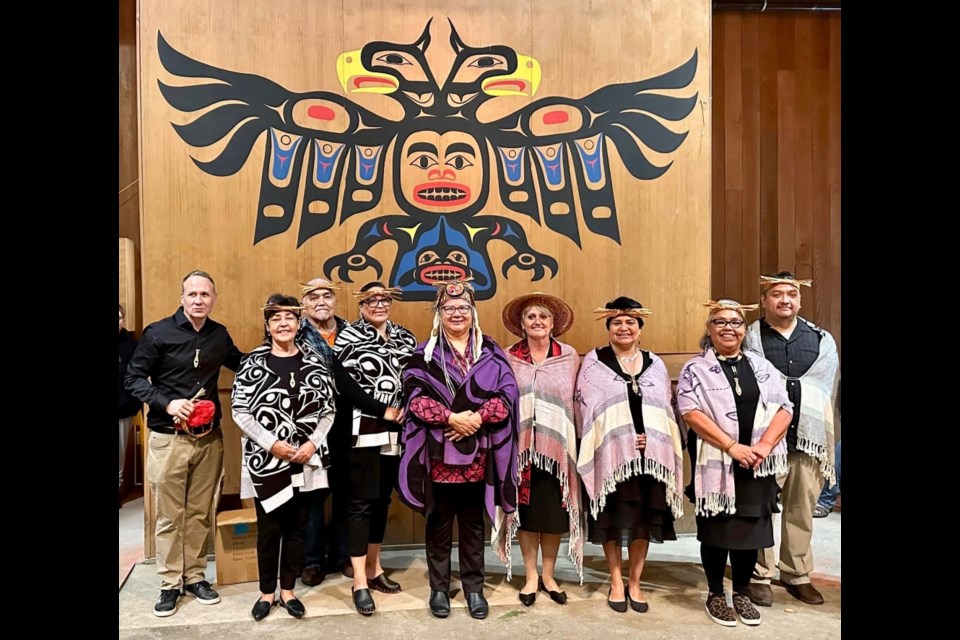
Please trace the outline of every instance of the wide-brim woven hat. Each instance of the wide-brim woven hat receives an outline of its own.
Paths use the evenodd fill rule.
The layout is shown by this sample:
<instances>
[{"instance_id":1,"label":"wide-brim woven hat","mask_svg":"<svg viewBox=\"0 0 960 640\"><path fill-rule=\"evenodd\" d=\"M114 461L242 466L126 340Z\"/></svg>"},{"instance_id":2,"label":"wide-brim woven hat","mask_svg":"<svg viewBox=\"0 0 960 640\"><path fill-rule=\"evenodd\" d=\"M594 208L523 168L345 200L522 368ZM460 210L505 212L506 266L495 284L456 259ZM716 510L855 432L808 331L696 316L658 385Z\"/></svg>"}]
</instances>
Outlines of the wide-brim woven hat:
<instances>
[{"instance_id":1,"label":"wide-brim woven hat","mask_svg":"<svg viewBox=\"0 0 960 640\"><path fill-rule=\"evenodd\" d=\"M521 315L526 308L534 305L549 309L553 316L554 327L552 332L554 337L558 337L570 329L573 323L574 317L573 311L569 305L561 299L555 296L539 292L522 295L510 301L503 309L502 318L504 326L513 334L519 337L523 337L523 332Z\"/></svg>"}]
</instances>

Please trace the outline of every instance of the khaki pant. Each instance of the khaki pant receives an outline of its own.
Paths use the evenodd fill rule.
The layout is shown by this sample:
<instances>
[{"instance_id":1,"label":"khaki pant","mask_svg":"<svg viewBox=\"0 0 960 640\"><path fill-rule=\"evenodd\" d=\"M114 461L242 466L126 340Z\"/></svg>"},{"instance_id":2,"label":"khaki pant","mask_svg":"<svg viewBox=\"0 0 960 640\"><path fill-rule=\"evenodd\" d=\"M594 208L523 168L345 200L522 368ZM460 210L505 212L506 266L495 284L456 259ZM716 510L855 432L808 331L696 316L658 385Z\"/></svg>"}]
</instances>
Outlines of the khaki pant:
<instances>
[{"instance_id":1,"label":"khaki pant","mask_svg":"<svg viewBox=\"0 0 960 640\"><path fill-rule=\"evenodd\" d=\"M205 580L206 558L206 542L211 528L214 496L221 479L223 464L223 445L222 433L219 429L200 439L184 434L172 435L150 432L147 472L153 494L156 517L155 541L157 570L160 577L162 589L174 589L191 584Z\"/></svg>"},{"instance_id":2,"label":"khaki pant","mask_svg":"<svg viewBox=\"0 0 960 640\"><path fill-rule=\"evenodd\" d=\"M122 490L124 478L123 476L128 438L132 424L133 417L119 419L119 486Z\"/></svg>"},{"instance_id":3,"label":"khaki pant","mask_svg":"<svg viewBox=\"0 0 960 640\"><path fill-rule=\"evenodd\" d=\"M788 475L776 479L782 488L781 499L781 538L779 554L780 581L792 585L809 583L814 561L811 545L813 530L813 509L823 487L824 480L819 468L819 462L810 455L800 452L788 453ZM769 583L776 573L777 560L774 546L760 550L753 578L754 582Z\"/></svg>"}]
</instances>

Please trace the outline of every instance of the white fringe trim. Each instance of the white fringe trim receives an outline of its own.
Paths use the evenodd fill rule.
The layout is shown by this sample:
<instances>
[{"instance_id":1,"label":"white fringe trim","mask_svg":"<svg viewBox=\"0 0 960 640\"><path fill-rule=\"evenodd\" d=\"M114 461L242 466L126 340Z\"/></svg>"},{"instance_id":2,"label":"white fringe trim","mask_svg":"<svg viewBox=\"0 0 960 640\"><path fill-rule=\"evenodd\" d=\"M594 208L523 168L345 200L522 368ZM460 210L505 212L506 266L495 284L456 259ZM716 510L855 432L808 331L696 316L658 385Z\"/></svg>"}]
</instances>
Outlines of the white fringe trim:
<instances>
[{"instance_id":1,"label":"white fringe trim","mask_svg":"<svg viewBox=\"0 0 960 640\"><path fill-rule=\"evenodd\" d=\"M779 476L787 474L789 469L788 464L788 460L786 455L770 455L763 461L759 467L755 470L754 477L759 478L769 476Z\"/></svg>"},{"instance_id":2,"label":"white fringe trim","mask_svg":"<svg viewBox=\"0 0 960 640\"><path fill-rule=\"evenodd\" d=\"M512 571L511 542L515 536L519 526L519 514L516 512L509 514L503 514L501 509L503 519L499 527L494 527L491 537L491 548L496 556L504 563L507 571L506 581L512 581Z\"/></svg>"},{"instance_id":3,"label":"white fringe trim","mask_svg":"<svg viewBox=\"0 0 960 640\"><path fill-rule=\"evenodd\" d=\"M659 462L648 457L644 457L645 463L644 473L654 478L665 485L667 501L675 519L680 519L683 515L683 496L676 491L676 476L675 472L668 469Z\"/></svg>"},{"instance_id":4,"label":"white fringe trim","mask_svg":"<svg viewBox=\"0 0 960 640\"><path fill-rule=\"evenodd\" d=\"M736 513L735 504L735 496L717 493L711 493L704 497L697 498L696 503L696 515L705 516L712 516L723 513L732 515Z\"/></svg>"},{"instance_id":5,"label":"white fringe trim","mask_svg":"<svg viewBox=\"0 0 960 640\"><path fill-rule=\"evenodd\" d=\"M642 458L638 458L626 462L620 465L614 472L613 476L605 479L601 487L599 497L590 499L590 513L592 518L596 520L600 512L604 509L606 502L606 496L614 492L618 483L625 481L632 477L643 473L642 462Z\"/></svg>"},{"instance_id":6,"label":"white fringe trim","mask_svg":"<svg viewBox=\"0 0 960 640\"><path fill-rule=\"evenodd\" d=\"M811 456L819 462L821 472L825 480L829 482L829 486L836 485L836 470L834 465L830 463L827 452L827 448L823 445L806 438L798 438L797 445L798 450Z\"/></svg>"}]
</instances>

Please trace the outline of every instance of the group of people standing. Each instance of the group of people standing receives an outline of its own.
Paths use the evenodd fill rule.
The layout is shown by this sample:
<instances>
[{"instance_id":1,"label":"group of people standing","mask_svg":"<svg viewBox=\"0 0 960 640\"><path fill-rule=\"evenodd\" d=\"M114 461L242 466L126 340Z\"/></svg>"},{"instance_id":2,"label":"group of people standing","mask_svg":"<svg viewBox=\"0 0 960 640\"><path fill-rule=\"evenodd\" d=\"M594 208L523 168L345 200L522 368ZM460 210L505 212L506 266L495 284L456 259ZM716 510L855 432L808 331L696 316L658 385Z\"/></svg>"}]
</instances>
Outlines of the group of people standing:
<instances>
[{"instance_id":1,"label":"group of people standing","mask_svg":"<svg viewBox=\"0 0 960 640\"><path fill-rule=\"evenodd\" d=\"M354 292L361 318L350 325L335 315L338 286L319 277L302 286L300 299L274 293L263 307L265 343L242 357L223 327L208 318L217 294L210 274L192 271L183 281L181 308L172 316L147 327L126 371L126 389L151 408L148 475L157 499L157 562L162 584L155 614L173 615L183 590L207 605L220 599L203 577L205 539L211 523L213 492L223 466L216 383L221 365L237 371L232 394L233 418L243 432L241 496L253 498L257 511L260 596L250 614L261 621L277 604L296 618L306 613L294 592L296 578L311 587L335 570L351 578L354 607L365 616L377 610L372 591L389 594L403 589L382 570L380 555L392 492L424 517L431 614L449 616L454 519L458 521L459 576L470 616L484 619L490 610L484 595L485 514L492 524L491 547L511 575L511 541L518 539L527 577L517 597L531 607L541 592L560 605L568 601L554 574L562 536L567 535L569 555L582 581L584 541L602 545L612 579L606 602L617 613L650 609L639 583L650 543L677 539L673 522L684 513L683 452L689 449L693 478L685 492L694 503L703 564L710 590L704 608L721 625L760 624L758 605L771 606L773 514L785 510L779 575L792 595L812 605L824 601L811 585L810 521L820 486L834 477L833 401L840 372L831 334L798 317L802 281L785 272L761 279L764 318L747 327L746 312L756 308L728 300L710 301L700 354L683 366L675 393L664 361L638 344L649 309L623 295L594 311L608 330L608 343L581 356L559 338L574 324L572 308L557 297L537 292L513 299L502 311L503 323L519 340L505 350L483 333L472 287L465 280L439 284L429 339L419 344L411 332L390 320L391 308L402 292L374 281ZM208 424L192 426L190 419L202 395L217 405ZM728 607L722 581L728 556L733 570L733 607ZM331 526L324 526L325 502L333 494ZM628 548L628 580L622 578L622 545Z\"/></svg>"}]
</instances>

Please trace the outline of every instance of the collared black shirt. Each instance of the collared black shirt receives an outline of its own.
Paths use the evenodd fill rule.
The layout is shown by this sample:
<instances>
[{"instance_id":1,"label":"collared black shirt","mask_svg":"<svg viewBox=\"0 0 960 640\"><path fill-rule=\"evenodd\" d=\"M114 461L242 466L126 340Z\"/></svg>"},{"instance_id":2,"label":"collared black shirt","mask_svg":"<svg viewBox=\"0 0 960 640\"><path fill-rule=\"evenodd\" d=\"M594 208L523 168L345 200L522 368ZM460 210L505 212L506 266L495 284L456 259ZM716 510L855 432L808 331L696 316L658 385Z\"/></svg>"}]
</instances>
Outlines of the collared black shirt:
<instances>
[{"instance_id":1,"label":"collared black shirt","mask_svg":"<svg viewBox=\"0 0 960 640\"><path fill-rule=\"evenodd\" d=\"M219 426L222 414L218 393L218 380L221 367L225 366L235 372L239 368L242 352L238 349L224 326L207 318L199 332L195 330L181 307L171 316L151 324L146 328L128 367L125 383L130 393L150 407L148 425L151 430L167 433L174 433L172 416L166 413L166 407L172 400L193 398L202 387L205 392L201 399L213 401L216 406L215 427Z\"/></svg>"},{"instance_id":2,"label":"collared black shirt","mask_svg":"<svg viewBox=\"0 0 960 640\"><path fill-rule=\"evenodd\" d=\"M801 388L798 378L807 372L819 356L821 334L815 330L802 318L798 318L796 326L788 339L769 325L764 318L760 318L760 331L764 357L787 377L786 384L789 398L794 405L793 416L786 435L788 451L796 451L797 439L797 429L800 416Z\"/></svg>"}]
</instances>

